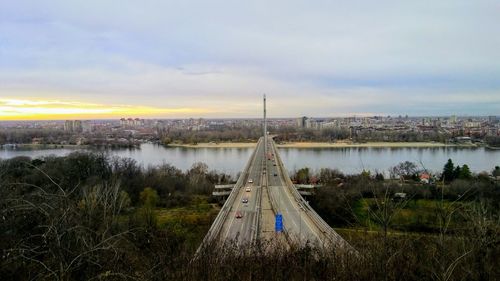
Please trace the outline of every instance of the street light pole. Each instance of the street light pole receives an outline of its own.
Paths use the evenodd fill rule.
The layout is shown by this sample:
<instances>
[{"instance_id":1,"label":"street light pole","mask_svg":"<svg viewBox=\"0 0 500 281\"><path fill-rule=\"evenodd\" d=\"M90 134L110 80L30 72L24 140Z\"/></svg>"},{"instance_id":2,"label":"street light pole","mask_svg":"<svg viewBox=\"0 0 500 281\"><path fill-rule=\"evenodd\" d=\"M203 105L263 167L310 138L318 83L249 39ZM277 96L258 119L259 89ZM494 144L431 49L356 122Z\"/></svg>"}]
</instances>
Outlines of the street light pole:
<instances>
[{"instance_id":1,"label":"street light pole","mask_svg":"<svg viewBox=\"0 0 500 281\"><path fill-rule=\"evenodd\" d=\"M265 156L267 156L267 126L266 109L266 96L264 93L263 98L263 112L264 122L263 126L264 134L264 140L265 148L264 153L265 151Z\"/></svg>"}]
</instances>

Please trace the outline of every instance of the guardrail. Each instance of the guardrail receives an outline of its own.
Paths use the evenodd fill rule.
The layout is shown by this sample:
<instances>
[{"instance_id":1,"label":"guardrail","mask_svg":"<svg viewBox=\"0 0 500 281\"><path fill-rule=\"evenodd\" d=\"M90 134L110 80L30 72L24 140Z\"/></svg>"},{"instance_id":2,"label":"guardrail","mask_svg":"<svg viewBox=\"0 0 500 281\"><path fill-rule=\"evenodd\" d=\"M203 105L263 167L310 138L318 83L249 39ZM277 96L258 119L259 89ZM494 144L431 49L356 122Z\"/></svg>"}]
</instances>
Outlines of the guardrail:
<instances>
[{"instance_id":1,"label":"guardrail","mask_svg":"<svg viewBox=\"0 0 500 281\"><path fill-rule=\"evenodd\" d=\"M255 159L255 155L261 142L262 142L262 138L260 138L255 149L247 163L243 171L227 199L216 218L212 224L208 232L204 238L200 246L197 251L198 253L201 247L215 238L218 237L225 221L240 190L241 186L243 186L247 179L248 175L248 171Z\"/></svg>"},{"instance_id":2,"label":"guardrail","mask_svg":"<svg viewBox=\"0 0 500 281\"><path fill-rule=\"evenodd\" d=\"M275 200L275 197L271 195L270 186L268 185L267 176L268 178L267 170L268 172L267 165L267 155L265 155L264 160L264 164L266 168L266 176L265 174L266 180L266 188L268 197L271 207L272 210L275 216L279 211L277 205L278 207L278 205ZM288 242L292 242L292 238L287 230L286 224L282 226L283 230L284 231L282 231L285 236L285 238Z\"/></svg>"},{"instance_id":3,"label":"guardrail","mask_svg":"<svg viewBox=\"0 0 500 281\"><path fill-rule=\"evenodd\" d=\"M303 207L306 213L323 235L325 239L322 243L328 242L333 243L343 248L348 250L355 251L355 249L344 239L332 228L321 218L301 195L295 187L288 174L280 157L273 140L271 140L277 164L281 170L281 174L289 190L296 200L299 205L299 207Z\"/></svg>"},{"instance_id":4,"label":"guardrail","mask_svg":"<svg viewBox=\"0 0 500 281\"><path fill-rule=\"evenodd\" d=\"M257 189L256 194L256 204L257 212L253 222L254 227L253 229L252 242L257 241L259 237L260 232L261 212L261 197L263 185L263 181L264 177L265 176L261 175L260 185Z\"/></svg>"}]
</instances>

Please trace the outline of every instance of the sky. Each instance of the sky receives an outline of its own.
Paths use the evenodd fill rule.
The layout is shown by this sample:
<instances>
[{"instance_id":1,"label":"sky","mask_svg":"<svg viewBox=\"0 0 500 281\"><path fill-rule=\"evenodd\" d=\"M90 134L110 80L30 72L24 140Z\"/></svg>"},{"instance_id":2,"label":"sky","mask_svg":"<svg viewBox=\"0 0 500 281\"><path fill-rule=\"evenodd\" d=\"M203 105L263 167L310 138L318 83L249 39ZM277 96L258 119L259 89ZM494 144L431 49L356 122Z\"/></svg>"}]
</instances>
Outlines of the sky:
<instances>
[{"instance_id":1,"label":"sky","mask_svg":"<svg viewBox=\"0 0 500 281\"><path fill-rule=\"evenodd\" d=\"M273 117L294 117L303 116L322 117L388 115L432 116L455 115L500 115L500 2L483 0L353 1L320 0L312 1L243 1L87 0L23 1L0 0L0 120L61 119L91 119L127 117L162 118L204 117L209 118L260 118L262 110L262 93L268 96L268 116Z\"/></svg>"}]
</instances>

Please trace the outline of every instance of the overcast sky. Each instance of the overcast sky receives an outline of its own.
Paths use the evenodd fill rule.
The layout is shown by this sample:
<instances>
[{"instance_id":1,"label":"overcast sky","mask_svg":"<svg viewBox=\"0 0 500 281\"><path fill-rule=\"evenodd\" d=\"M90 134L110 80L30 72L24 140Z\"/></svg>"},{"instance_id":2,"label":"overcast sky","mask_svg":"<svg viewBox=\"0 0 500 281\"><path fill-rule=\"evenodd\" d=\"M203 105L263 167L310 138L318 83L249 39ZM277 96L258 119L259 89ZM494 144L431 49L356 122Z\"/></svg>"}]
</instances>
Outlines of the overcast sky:
<instances>
[{"instance_id":1,"label":"overcast sky","mask_svg":"<svg viewBox=\"0 0 500 281\"><path fill-rule=\"evenodd\" d=\"M148 0L134 1L74 0L46 1L0 0L0 112L0 117L43 114L43 107L56 110L89 109L89 116L102 117L109 113L106 109L117 108L116 115L142 115L148 117L255 117L261 116L261 95L267 93L270 117L373 115L500 115L500 2L480 0L360 1L158 1Z\"/></svg>"}]
</instances>

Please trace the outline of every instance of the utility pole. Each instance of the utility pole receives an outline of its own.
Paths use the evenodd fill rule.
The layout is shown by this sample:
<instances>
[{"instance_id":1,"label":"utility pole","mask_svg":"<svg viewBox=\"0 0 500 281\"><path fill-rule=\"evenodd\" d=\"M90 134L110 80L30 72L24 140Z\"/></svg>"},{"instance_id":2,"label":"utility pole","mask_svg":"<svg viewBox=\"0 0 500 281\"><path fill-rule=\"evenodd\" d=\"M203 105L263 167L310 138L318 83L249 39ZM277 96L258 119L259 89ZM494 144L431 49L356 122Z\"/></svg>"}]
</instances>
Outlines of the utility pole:
<instances>
[{"instance_id":1,"label":"utility pole","mask_svg":"<svg viewBox=\"0 0 500 281\"><path fill-rule=\"evenodd\" d=\"M263 98L263 106L264 124L264 137L265 151L264 149L265 154L264 157L267 157L267 127L266 110L266 96L264 93Z\"/></svg>"}]
</instances>

